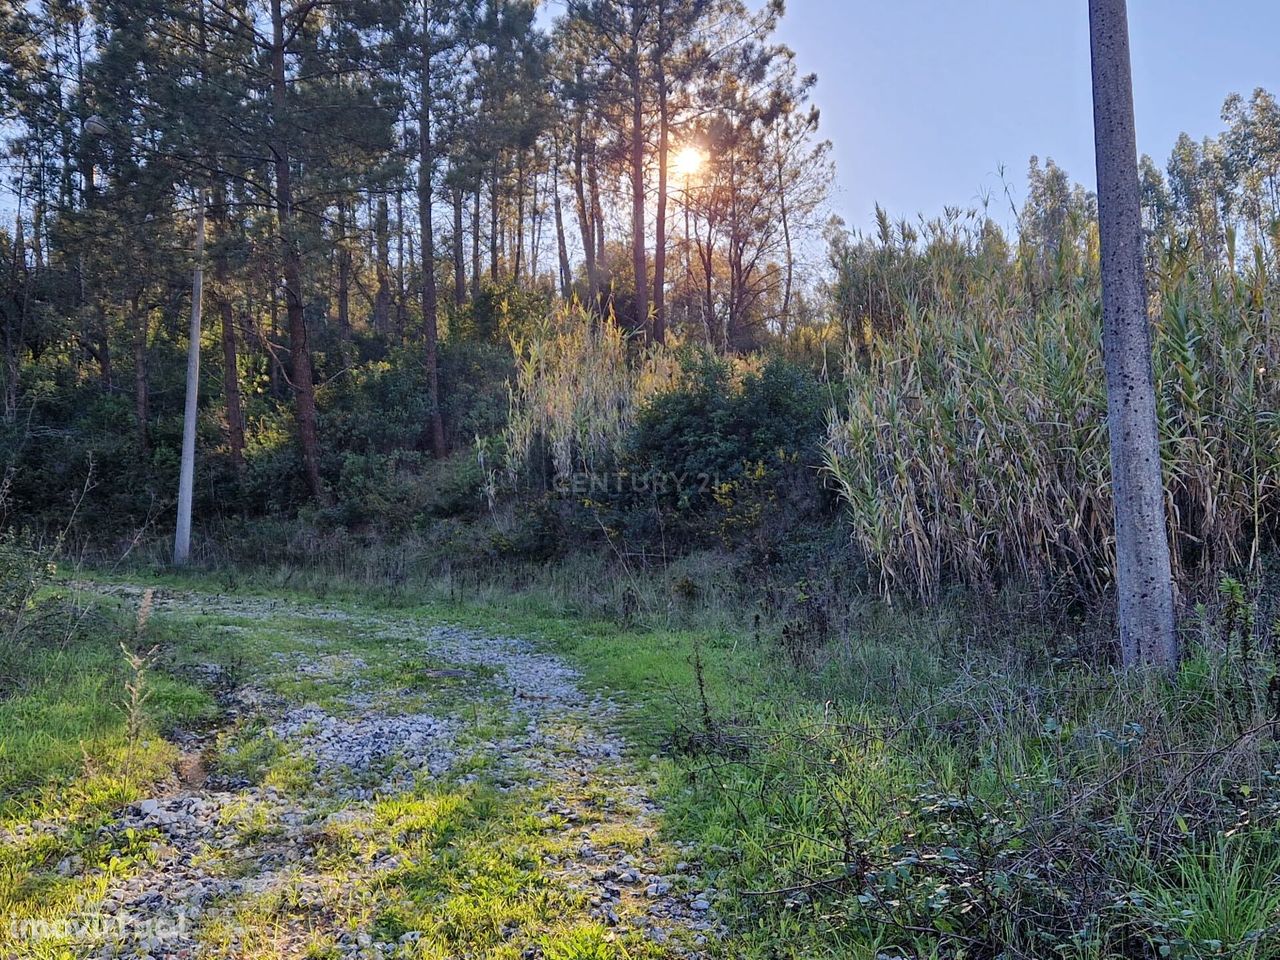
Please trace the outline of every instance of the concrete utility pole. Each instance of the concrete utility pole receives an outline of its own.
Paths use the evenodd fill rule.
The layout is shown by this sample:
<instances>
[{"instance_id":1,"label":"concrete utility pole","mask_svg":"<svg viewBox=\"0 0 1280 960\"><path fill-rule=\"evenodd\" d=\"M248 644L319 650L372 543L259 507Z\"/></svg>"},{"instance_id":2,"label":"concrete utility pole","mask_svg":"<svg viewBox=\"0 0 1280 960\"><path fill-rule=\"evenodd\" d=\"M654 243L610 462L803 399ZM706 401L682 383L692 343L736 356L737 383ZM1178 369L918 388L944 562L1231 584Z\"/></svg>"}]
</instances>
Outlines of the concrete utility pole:
<instances>
[{"instance_id":1,"label":"concrete utility pole","mask_svg":"<svg viewBox=\"0 0 1280 960\"><path fill-rule=\"evenodd\" d=\"M184 422L177 518L173 561L175 566L184 566L189 559L193 492L202 322L203 260L205 238L205 197L203 189L198 194L191 311L187 365Z\"/></svg>"},{"instance_id":2,"label":"concrete utility pole","mask_svg":"<svg viewBox=\"0 0 1280 960\"><path fill-rule=\"evenodd\" d=\"M1171 569L1155 399L1150 323L1148 317L1129 40L1126 0L1089 0L1102 282L1103 340L1114 497L1119 638L1123 666L1153 668L1172 674L1178 662Z\"/></svg>"}]
</instances>

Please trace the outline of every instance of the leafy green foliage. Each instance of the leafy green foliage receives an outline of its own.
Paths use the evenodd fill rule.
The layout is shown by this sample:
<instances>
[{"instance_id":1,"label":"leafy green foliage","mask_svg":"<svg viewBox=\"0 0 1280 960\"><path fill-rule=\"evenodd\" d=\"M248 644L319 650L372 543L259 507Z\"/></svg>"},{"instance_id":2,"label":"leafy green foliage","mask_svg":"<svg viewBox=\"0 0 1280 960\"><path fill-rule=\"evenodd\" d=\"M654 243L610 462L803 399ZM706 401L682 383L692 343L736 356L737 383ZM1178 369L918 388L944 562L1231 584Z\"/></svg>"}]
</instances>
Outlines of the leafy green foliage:
<instances>
[{"instance_id":1,"label":"leafy green foliage","mask_svg":"<svg viewBox=\"0 0 1280 960\"><path fill-rule=\"evenodd\" d=\"M554 305L542 291L526 288L508 278L482 284L477 296L468 301L464 309L450 317L450 338L504 347L512 339L525 340L544 322Z\"/></svg>"},{"instance_id":2,"label":"leafy green foliage","mask_svg":"<svg viewBox=\"0 0 1280 960\"><path fill-rule=\"evenodd\" d=\"M624 467L631 475L665 488L657 497L665 504L682 508L707 506L718 489L751 480L777 485L786 474L785 465L816 466L819 456L817 442L822 430L826 407L823 393L812 373L778 357L766 357L758 370L749 370L736 380L728 363L707 354L696 354L686 362L680 384L651 398L642 408L626 448Z\"/></svg>"},{"instance_id":3,"label":"leafy green foliage","mask_svg":"<svg viewBox=\"0 0 1280 960\"><path fill-rule=\"evenodd\" d=\"M736 370L732 364L701 351L684 356L681 373L643 403L622 439L616 459L606 459L594 469L555 480L565 524L582 537L619 539L628 544L649 544L669 555L711 542L733 546L748 543L758 564L768 566L777 561L798 526L811 527L815 542L823 539L819 526L831 517L817 480L818 444L825 412L824 391L810 370L775 355L741 362Z\"/></svg>"},{"instance_id":4,"label":"leafy green foliage","mask_svg":"<svg viewBox=\"0 0 1280 960\"><path fill-rule=\"evenodd\" d=\"M0 532L0 614L10 627L17 628L19 620L31 604L41 586L56 574L56 566L51 552L36 545L29 533L19 533L10 529Z\"/></svg>"}]
</instances>

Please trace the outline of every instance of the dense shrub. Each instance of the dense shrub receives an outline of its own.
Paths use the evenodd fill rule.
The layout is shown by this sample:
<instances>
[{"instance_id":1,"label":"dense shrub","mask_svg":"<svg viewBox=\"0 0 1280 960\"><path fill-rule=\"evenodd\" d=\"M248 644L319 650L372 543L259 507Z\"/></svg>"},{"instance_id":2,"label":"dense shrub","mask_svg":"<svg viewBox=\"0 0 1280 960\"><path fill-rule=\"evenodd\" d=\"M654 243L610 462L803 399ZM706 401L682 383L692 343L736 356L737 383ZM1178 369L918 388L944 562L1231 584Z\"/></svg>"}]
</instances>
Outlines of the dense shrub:
<instances>
[{"instance_id":1,"label":"dense shrub","mask_svg":"<svg viewBox=\"0 0 1280 960\"><path fill-rule=\"evenodd\" d=\"M151 449L142 452L133 423L131 400L126 397L81 387L60 395L31 401L36 406L31 419L0 426L0 460L10 485L11 508L19 522L59 530L74 514L80 526L110 537L143 522L176 497L178 450L172 439L182 428L168 419L157 419L151 429ZM200 422L201 436L207 436L210 423Z\"/></svg>"},{"instance_id":2,"label":"dense shrub","mask_svg":"<svg viewBox=\"0 0 1280 960\"><path fill-rule=\"evenodd\" d=\"M451 447L455 450L469 449L476 437L488 437L499 433L506 425L509 409L508 381L513 372L513 359L509 343L493 344L464 341L446 343L441 350L440 367L443 418Z\"/></svg>"},{"instance_id":3,"label":"dense shrub","mask_svg":"<svg viewBox=\"0 0 1280 960\"><path fill-rule=\"evenodd\" d=\"M335 457L327 473L336 475L346 454L391 453L424 449L430 406L425 369L419 348L395 350L388 360L368 362L353 369L320 392L320 430L325 450ZM513 369L509 347L464 341L442 344L439 355L442 413L451 447L469 449L476 435L486 436L501 431L507 416L507 381Z\"/></svg>"},{"instance_id":4,"label":"dense shrub","mask_svg":"<svg viewBox=\"0 0 1280 960\"><path fill-rule=\"evenodd\" d=\"M451 315L449 319L449 340L454 343L467 341L505 347L512 338L519 340L526 338L542 324L553 308L551 298L542 290L525 288L509 278L499 282L487 282L482 285L478 296L467 303L462 310Z\"/></svg>"},{"instance_id":5,"label":"dense shrub","mask_svg":"<svg viewBox=\"0 0 1280 960\"><path fill-rule=\"evenodd\" d=\"M714 498L731 496L734 490L755 486L776 486L792 463L814 469L820 458L818 444L826 406L822 389L811 372L777 357L766 358L758 370L749 370L736 380L729 364L718 358L698 353L686 362L680 384L647 400L625 445L624 466L630 473L655 484L660 500L674 507L704 506Z\"/></svg>"},{"instance_id":6,"label":"dense shrub","mask_svg":"<svg viewBox=\"0 0 1280 960\"><path fill-rule=\"evenodd\" d=\"M24 614L43 585L50 581L56 572L52 550L38 546L29 533L7 529L0 532L0 620L10 625Z\"/></svg>"},{"instance_id":7,"label":"dense shrub","mask_svg":"<svg viewBox=\"0 0 1280 960\"><path fill-rule=\"evenodd\" d=\"M413 450L421 447L430 411L421 358L403 350L386 361L372 362L356 368L320 392L320 434L324 438L323 451L336 458L325 472L331 476L340 472L340 465L347 454L390 453L397 450Z\"/></svg>"},{"instance_id":8,"label":"dense shrub","mask_svg":"<svg viewBox=\"0 0 1280 960\"><path fill-rule=\"evenodd\" d=\"M832 520L818 481L817 467L825 401L823 391L812 372L777 356L731 362L699 352L684 354L680 370L665 389L647 398L619 439L616 455L598 455L594 468L554 477L563 522L579 539L605 537L629 551L668 557L697 546L748 547L747 565L757 568L774 565L802 526L815 545L826 541L821 525Z\"/></svg>"}]
</instances>

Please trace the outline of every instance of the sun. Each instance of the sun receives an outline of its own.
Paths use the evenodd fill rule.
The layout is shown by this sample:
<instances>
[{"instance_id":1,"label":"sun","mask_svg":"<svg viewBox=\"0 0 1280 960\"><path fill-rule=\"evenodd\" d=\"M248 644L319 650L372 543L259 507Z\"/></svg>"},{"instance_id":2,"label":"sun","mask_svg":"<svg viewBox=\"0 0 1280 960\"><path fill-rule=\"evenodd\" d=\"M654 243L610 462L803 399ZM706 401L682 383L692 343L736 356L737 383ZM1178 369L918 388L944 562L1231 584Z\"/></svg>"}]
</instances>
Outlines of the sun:
<instances>
[{"instance_id":1,"label":"sun","mask_svg":"<svg viewBox=\"0 0 1280 960\"><path fill-rule=\"evenodd\" d=\"M677 152L673 161L673 170L676 176L683 180L690 180L699 173L706 161L705 153L698 147L693 145L687 145Z\"/></svg>"}]
</instances>

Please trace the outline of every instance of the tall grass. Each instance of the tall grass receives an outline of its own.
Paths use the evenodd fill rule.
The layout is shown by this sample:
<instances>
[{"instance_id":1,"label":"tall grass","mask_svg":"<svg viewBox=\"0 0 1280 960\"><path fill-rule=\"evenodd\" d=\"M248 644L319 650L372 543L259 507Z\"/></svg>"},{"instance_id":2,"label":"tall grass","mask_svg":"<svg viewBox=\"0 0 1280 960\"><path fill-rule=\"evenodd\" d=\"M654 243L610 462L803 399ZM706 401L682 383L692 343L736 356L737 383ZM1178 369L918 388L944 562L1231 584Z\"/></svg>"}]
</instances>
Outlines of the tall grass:
<instances>
[{"instance_id":1,"label":"tall grass","mask_svg":"<svg viewBox=\"0 0 1280 960\"><path fill-rule=\"evenodd\" d=\"M1096 267L1088 259L1042 284L1022 268L957 272L941 296L933 276L928 297L904 296L896 329L866 346L847 373L847 406L831 415L826 445L826 472L846 504L853 535L868 557L884 590L933 599L951 580L981 587L1015 579L1084 596L1106 591L1112 581L1113 521ZM1280 297L1260 258L1249 271L1208 274L1191 269L1189 258L1168 253L1158 273L1153 301L1155 373L1175 575L1185 591L1201 588L1217 571L1253 565L1275 531L1280 461L1280 370L1277 366Z\"/></svg>"},{"instance_id":2,"label":"tall grass","mask_svg":"<svg viewBox=\"0 0 1280 960\"><path fill-rule=\"evenodd\" d=\"M506 471L513 484L523 473L537 470L540 456L548 458L556 477L607 470L614 463L642 404L650 397L675 385L680 369L674 351L658 346L640 347L617 323L600 319L575 302L559 307L532 336L513 340L513 351L517 359L515 376L510 385L510 419L505 433Z\"/></svg>"},{"instance_id":3,"label":"tall grass","mask_svg":"<svg viewBox=\"0 0 1280 960\"><path fill-rule=\"evenodd\" d=\"M1253 633L1275 613L1273 602L1252 606L1232 581L1209 612L1189 618L1190 654L1173 684L1117 675L1088 662L1037 670L1038 637L1024 631L1016 616L980 631L947 605L889 611L830 653L828 665L808 680L817 696L807 703L760 710L755 731L731 728L751 745L746 758L714 754L695 772L696 802L677 799L677 815L693 817L705 834L734 837L722 884L752 891L743 915L754 931L779 931L810 949L749 955L1114 960L1280 957L1276 760L1275 711L1266 691L1275 671L1275 638Z\"/></svg>"}]
</instances>

